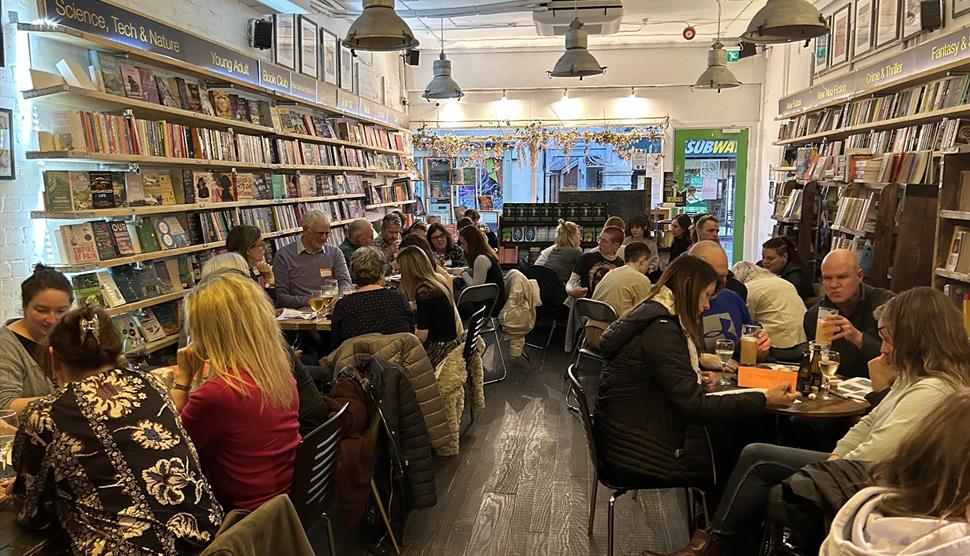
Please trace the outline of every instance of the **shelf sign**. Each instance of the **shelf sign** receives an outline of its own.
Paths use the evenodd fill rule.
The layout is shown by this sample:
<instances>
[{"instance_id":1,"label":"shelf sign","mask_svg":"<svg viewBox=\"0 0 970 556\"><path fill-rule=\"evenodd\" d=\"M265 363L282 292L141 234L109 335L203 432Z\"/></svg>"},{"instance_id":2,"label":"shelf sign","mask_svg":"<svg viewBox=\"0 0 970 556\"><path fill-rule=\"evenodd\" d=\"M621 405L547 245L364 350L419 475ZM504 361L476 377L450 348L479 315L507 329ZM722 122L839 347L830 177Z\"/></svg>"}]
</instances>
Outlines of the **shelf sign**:
<instances>
[{"instance_id":1,"label":"shelf sign","mask_svg":"<svg viewBox=\"0 0 970 556\"><path fill-rule=\"evenodd\" d=\"M316 102L317 96L317 80L294 72L291 77L291 94L306 101Z\"/></svg>"},{"instance_id":2,"label":"shelf sign","mask_svg":"<svg viewBox=\"0 0 970 556\"><path fill-rule=\"evenodd\" d=\"M62 25L109 39L135 48L169 56L178 59L183 59L186 37L182 31L99 0L44 0L47 18L56 21Z\"/></svg>"},{"instance_id":3,"label":"shelf sign","mask_svg":"<svg viewBox=\"0 0 970 556\"><path fill-rule=\"evenodd\" d=\"M354 115L359 115L360 109L360 97L341 89L337 91L337 104L339 109Z\"/></svg>"},{"instance_id":4,"label":"shelf sign","mask_svg":"<svg viewBox=\"0 0 970 556\"><path fill-rule=\"evenodd\" d=\"M189 63L226 76L255 85L259 85L259 62L254 58L186 33L185 38L186 46L184 55L181 59Z\"/></svg>"},{"instance_id":5,"label":"shelf sign","mask_svg":"<svg viewBox=\"0 0 970 556\"><path fill-rule=\"evenodd\" d=\"M291 92L291 79L292 75L289 69L266 62L260 61L259 66L260 75L259 76L259 84L268 89L278 92L288 94Z\"/></svg>"}]
</instances>

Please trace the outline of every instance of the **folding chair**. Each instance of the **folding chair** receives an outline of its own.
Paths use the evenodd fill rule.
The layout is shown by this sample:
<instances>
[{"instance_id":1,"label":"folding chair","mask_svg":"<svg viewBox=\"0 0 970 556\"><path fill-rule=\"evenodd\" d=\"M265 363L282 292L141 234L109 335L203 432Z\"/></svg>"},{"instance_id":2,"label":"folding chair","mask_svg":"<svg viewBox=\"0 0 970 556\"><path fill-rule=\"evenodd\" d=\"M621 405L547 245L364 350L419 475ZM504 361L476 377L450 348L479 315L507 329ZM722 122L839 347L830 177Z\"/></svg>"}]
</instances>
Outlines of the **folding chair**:
<instances>
[{"instance_id":1,"label":"folding chair","mask_svg":"<svg viewBox=\"0 0 970 556\"><path fill-rule=\"evenodd\" d=\"M492 334L502 364L503 372L500 378L484 382L488 384L501 381L507 377L507 367L501 347L498 325L493 317L495 306L498 302L499 288L496 284L487 283L466 288L460 294L457 303L460 313L465 312L462 308L471 307L473 312L480 307L486 307L487 311L484 328L482 334Z\"/></svg>"}]
</instances>

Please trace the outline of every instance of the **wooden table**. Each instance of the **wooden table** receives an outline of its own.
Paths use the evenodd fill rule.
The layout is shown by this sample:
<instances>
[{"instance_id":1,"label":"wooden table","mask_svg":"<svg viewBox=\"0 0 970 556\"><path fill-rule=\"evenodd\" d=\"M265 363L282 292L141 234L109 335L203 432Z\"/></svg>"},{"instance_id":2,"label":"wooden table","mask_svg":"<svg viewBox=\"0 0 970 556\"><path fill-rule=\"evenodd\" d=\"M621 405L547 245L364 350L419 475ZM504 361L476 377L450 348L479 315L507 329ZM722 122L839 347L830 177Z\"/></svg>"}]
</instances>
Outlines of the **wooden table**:
<instances>
[{"instance_id":1,"label":"wooden table","mask_svg":"<svg viewBox=\"0 0 970 556\"><path fill-rule=\"evenodd\" d=\"M70 552L68 548L69 543L60 530L56 528L52 531L34 531L20 525L16 520L16 503L9 499L0 505L0 554L12 556L44 555L55 554L66 554Z\"/></svg>"},{"instance_id":2,"label":"wooden table","mask_svg":"<svg viewBox=\"0 0 970 556\"><path fill-rule=\"evenodd\" d=\"M787 408L768 408L767 411L781 415L821 418L834 418L860 416L868 412L870 406L869 402L843 398L832 395L830 400L815 399L817 400L803 399Z\"/></svg>"},{"instance_id":3,"label":"wooden table","mask_svg":"<svg viewBox=\"0 0 970 556\"><path fill-rule=\"evenodd\" d=\"M281 329L285 331L331 331L331 321L328 319L322 321L318 323L315 319L311 319L307 320L303 319L290 319L286 320L278 320Z\"/></svg>"}]
</instances>

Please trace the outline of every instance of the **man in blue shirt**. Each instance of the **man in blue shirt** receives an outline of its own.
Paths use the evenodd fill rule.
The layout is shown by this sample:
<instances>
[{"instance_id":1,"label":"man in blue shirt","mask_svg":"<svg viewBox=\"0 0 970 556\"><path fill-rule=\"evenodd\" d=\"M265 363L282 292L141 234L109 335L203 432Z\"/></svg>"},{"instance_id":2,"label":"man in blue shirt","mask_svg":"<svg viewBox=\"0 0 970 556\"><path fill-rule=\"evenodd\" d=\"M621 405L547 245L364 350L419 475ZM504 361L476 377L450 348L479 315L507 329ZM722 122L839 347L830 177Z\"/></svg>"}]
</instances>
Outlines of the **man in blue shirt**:
<instances>
[{"instance_id":1,"label":"man in blue shirt","mask_svg":"<svg viewBox=\"0 0 970 556\"><path fill-rule=\"evenodd\" d=\"M327 244L330 232L330 221L326 214L318 210L314 210L305 214L303 222L303 232L298 240L281 248L274 257L273 270L276 280L277 305L286 308L299 308L306 307L313 292L320 288L324 279L333 279L337 281L340 294L350 293L353 288L349 272L343 254L339 248Z\"/></svg>"}]
</instances>

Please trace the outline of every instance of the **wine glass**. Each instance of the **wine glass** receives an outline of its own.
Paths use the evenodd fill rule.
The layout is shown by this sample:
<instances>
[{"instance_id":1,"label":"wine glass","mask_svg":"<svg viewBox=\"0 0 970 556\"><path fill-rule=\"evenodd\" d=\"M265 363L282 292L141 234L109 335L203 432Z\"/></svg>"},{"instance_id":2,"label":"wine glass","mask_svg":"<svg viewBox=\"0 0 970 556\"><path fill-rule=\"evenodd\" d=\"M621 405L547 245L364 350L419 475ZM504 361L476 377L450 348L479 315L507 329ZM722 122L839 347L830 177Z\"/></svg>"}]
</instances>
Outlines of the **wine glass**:
<instances>
[{"instance_id":1,"label":"wine glass","mask_svg":"<svg viewBox=\"0 0 970 556\"><path fill-rule=\"evenodd\" d=\"M734 340L728 339L719 339L716 341L715 352L721 360L722 366L721 374L717 384L723 386L727 386L731 385L731 381L726 377L727 369L727 363L729 362L735 351L735 344Z\"/></svg>"},{"instance_id":2,"label":"wine glass","mask_svg":"<svg viewBox=\"0 0 970 556\"><path fill-rule=\"evenodd\" d=\"M821 399L826 400L830 400L834 398L829 394L831 389L829 382L835 375L839 367L840 361L840 355L838 351L832 350L826 350L821 353L820 367L823 377L822 394Z\"/></svg>"},{"instance_id":3,"label":"wine glass","mask_svg":"<svg viewBox=\"0 0 970 556\"><path fill-rule=\"evenodd\" d=\"M140 371L147 370L149 354L146 341L141 335L128 335L123 342L123 348L125 356L128 362L128 367L133 370Z\"/></svg>"},{"instance_id":4,"label":"wine glass","mask_svg":"<svg viewBox=\"0 0 970 556\"><path fill-rule=\"evenodd\" d=\"M317 289L310 293L309 306L314 313L316 322L320 322L322 319L322 310L325 306L327 301L322 289Z\"/></svg>"},{"instance_id":5,"label":"wine glass","mask_svg":"<svg viewBox=\"0 0 970 556\"><path fill-rule=\"evenodd\" d=\"M12 464L12 459L13 453L12 447L19 424L18 416L16 412L11 410L4 410L0 412L0 479L9 479L15 477L15 471Z\"/></svg>"}]
</instances>

